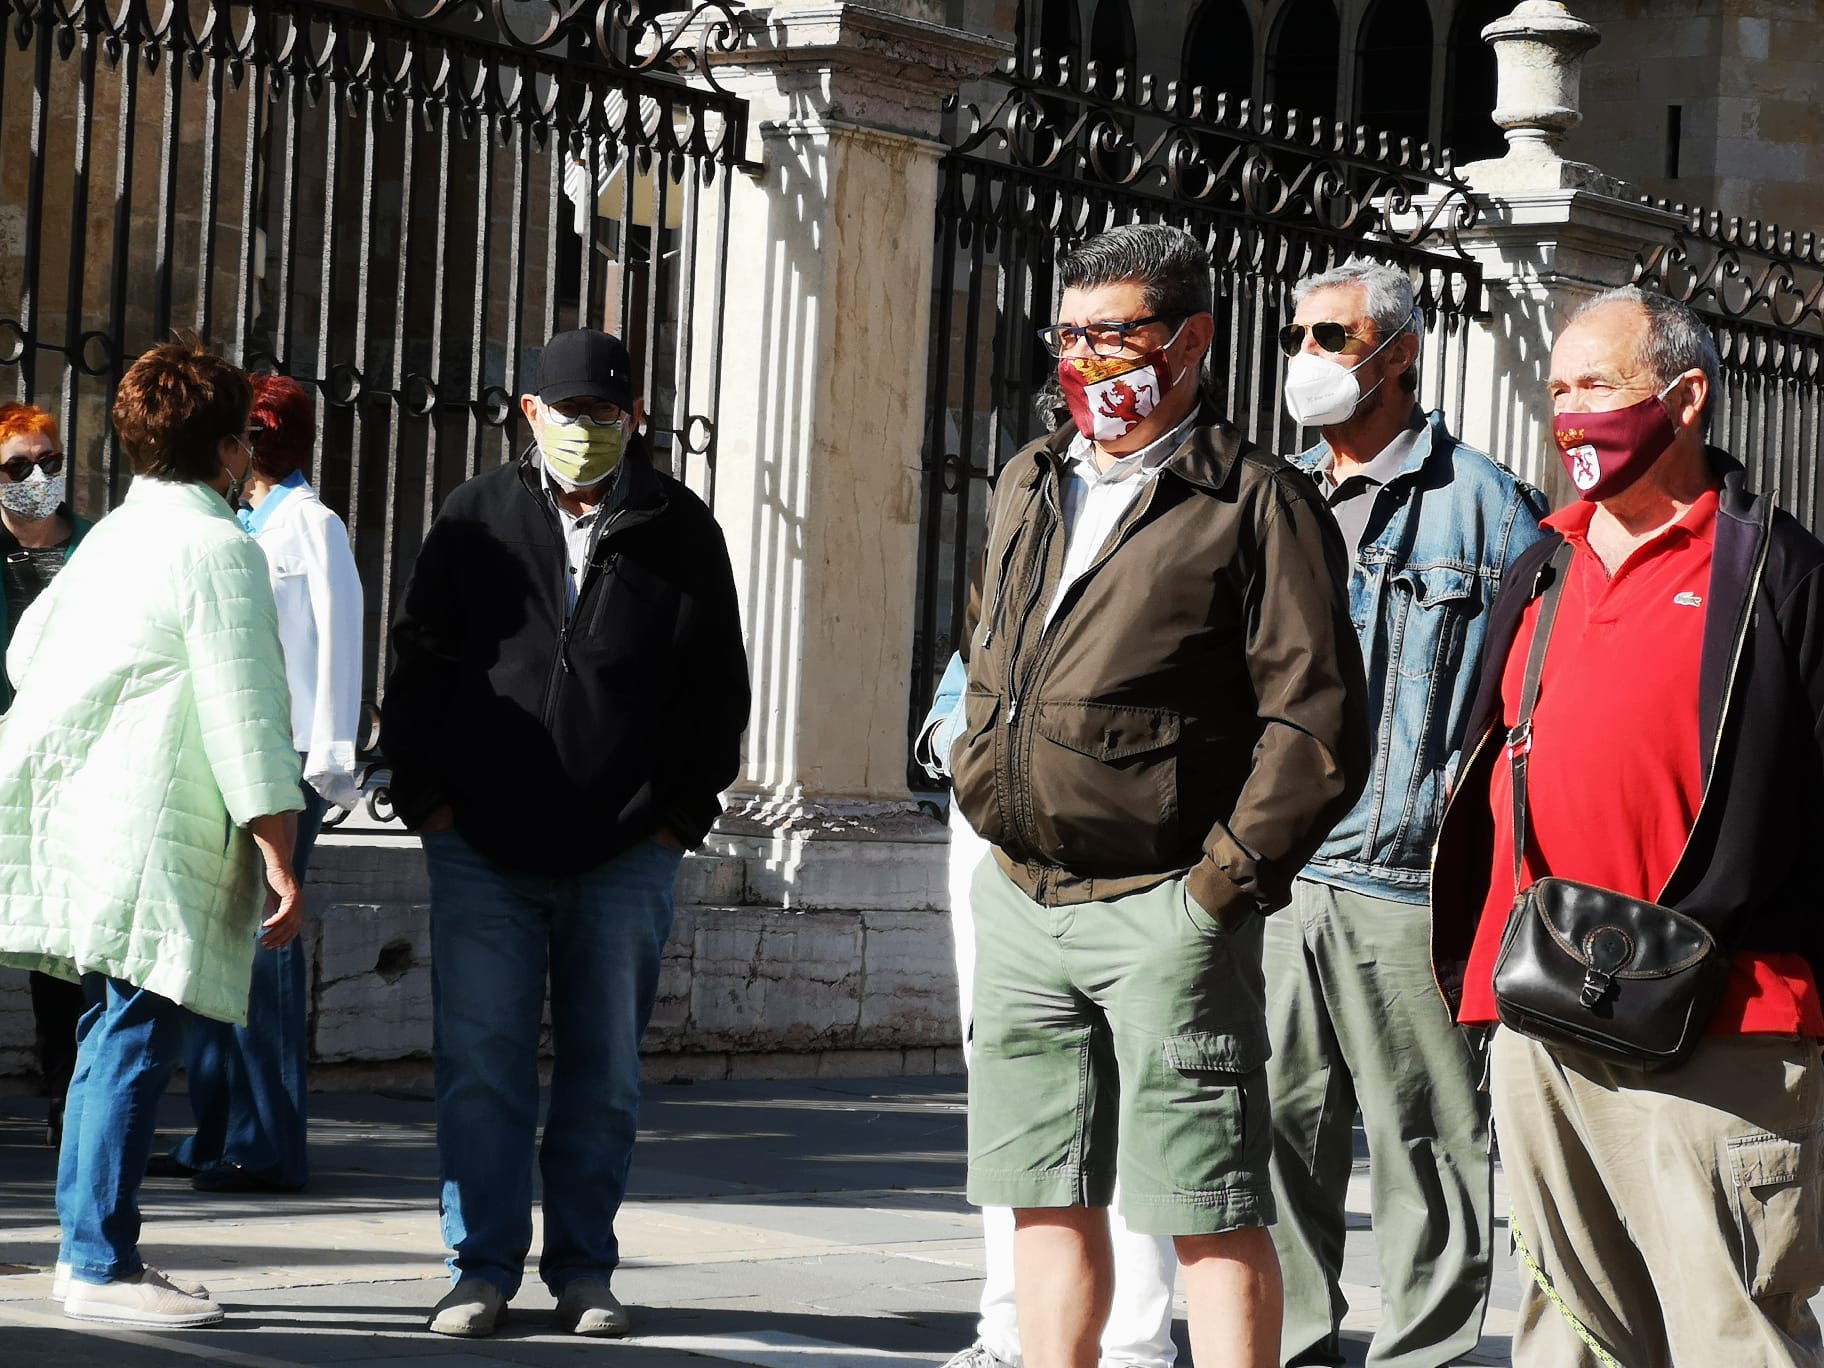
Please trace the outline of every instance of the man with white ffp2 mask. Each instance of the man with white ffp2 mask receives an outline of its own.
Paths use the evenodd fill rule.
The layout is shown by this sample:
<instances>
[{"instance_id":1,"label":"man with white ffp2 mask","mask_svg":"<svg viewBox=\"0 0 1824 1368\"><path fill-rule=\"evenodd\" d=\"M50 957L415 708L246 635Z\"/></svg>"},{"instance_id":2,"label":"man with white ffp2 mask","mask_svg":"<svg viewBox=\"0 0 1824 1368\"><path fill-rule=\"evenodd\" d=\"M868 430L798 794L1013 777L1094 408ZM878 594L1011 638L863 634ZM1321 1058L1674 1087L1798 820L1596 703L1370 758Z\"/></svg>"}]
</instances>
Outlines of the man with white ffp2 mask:
<instances>
[{"instance_id":1,"label":"man with white ffp2 mask","mask_svg":"<svg viewBox=\"0 0 1824 1368\"><path fill-rule=\"evenodd\" d=\"M1371 1156L1373 1218L1382 1269L1381 1320L1366 1363L1421 1368L1457 1361L1476 1347L1489 1285L1491 1242L1487 1096L1478 1090L1480 1042L1455 1025L1431 986L1427 870L1446 779L1462 742L1481 662L1487 608L1512 560L1540 537L1541 496L1448 433L1441 413L1427 419L1415 401L1420 322L1408 277L1389 266L1353 261L1299 284L1293 322L1282 330L1288 411L1324 439L1293 461L1312 475L1342 530L1350 557L1349 598L1368 678L1375 777L1293 884L1291 905L1267 922L1264 949L1274 1135L1272 1174L1280 1221L1273 1232L1285 1282L1284 1362L1341 1365L1342 1263L1354 1115L1360 1109Z\"/></svg>"}]
</instances>

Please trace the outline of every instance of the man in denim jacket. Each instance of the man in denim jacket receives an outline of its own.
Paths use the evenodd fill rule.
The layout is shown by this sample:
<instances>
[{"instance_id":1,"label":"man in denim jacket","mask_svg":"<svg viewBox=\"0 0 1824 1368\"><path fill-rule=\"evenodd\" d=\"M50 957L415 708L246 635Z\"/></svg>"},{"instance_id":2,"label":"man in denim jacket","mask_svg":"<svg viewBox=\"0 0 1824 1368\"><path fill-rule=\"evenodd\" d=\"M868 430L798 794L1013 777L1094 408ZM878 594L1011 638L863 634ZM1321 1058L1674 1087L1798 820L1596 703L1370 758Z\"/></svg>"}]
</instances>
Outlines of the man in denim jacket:
<instances>
[{"instance_id":1,"label":"man in denim jacket","mask_svg":"<svg viewBox=\"0 0 1824 1368\"><path fill-rule=\"evenodd\" d=\"M1427 419L1416 402L1419 319L1405 272L1355 260L1300 283L1281 344L1288 357L1286 404L1300 425L1320 428L1324 440L1294 460L1319 484L1351 553L1350 610L1366 664L1375 761L1368 788L1296 881L1290 906L1267 921L1264 954L1272 1058L1268 1066L1275 1133L1272 1175L1281 1218L1273 1233L1285 1280L1284 1362L1340 1365L1345 1202L1354 1165L1353 1120L1359 1107L1371 1157L1371 1205L1381 1266L1381 1320L1366 1362L1417 1368L1454 1362L1479 1341L1491 1268L1491 1186L1487 1096L1479 1088L1479 1042L1453 1023L1431 982L1427 902L1430 855L1478 680L1489 606L1509 564L1540 537L1543 496L1449 434L1439 413Z\"/></svg>"}]
</instances>

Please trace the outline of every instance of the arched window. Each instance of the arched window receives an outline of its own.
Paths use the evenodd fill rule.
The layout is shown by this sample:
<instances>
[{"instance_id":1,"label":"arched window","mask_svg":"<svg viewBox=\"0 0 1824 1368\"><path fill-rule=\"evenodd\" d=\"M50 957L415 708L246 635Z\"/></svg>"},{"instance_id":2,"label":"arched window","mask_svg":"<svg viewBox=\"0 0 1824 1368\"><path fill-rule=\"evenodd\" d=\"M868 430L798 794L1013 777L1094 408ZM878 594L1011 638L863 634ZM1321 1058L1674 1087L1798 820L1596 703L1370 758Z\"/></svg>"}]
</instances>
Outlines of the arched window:
<instances>
[{"instance_id":1,"label":"arched window","mask_svg":"<svg viewBox=\"0 0 1824 1368\"><path fill-rule=\"evenodd\" d=\"M1187 34L1182 80L1185 85L1248 99L1253 94L1253 58L1255 43L1252 24L1244 0L1203 0Z\"/></svg>"},{"instance_id":2,"label":"arched window","mask_svg":"<svg viewBox=\"0 0 1824 1368\"><path fill-rule=\"evenodd\" d=\"M1097 73L1096 92L1111 97L1118 90L1117 70L1127 73L1127 87L1131 92L1136 82L1135 64L1136 48L1135 30L1128 0L1098 0L1092 19L1089 47L1083 56L1097 65Z\"/></svg>"},{"instance_id":3,"label":"arched window","mask_svg":"<svg viewBox=\"0 0 1824 1368\"><path fill-rule=\"evenodd\" d=\"M1488 24L1507 15L1514 8L1504 0L1462 0L1452 26L1445 96L1444 142L1453 149L1456 165L1504 154L1506 139L1491 118L1496 96L1496 64L1492 47L1481 39L1481 30Z\"/></svg>"},{"instance_id":4,"label":"arched window","mask_svg":"<svg viewBox=\"0 0 1824 1368\"><path fill-rule=\"evenodd\" d=\"M1370 127L1422 142L1428 135L1433 50L1431 16L1425 0L1376 0L1363 23L1358 51L1358 121Z\"/></svg>"},{"instance_id":5,"label":"arched window","mask_svg":"<svg viewBox=\"0 0 1824 1368\"><path fill-rule=\"evenodd\" d=\"M1332 0L1289 0L1282 10L1268 52L1267 97L1281 109L1296 108L1304 117L1336 118L1339 68L1340 21Z\"/></svg>"},{"instance_id":6,"label":"arched window","mask_svg":"<svg viewBox=\"0 0 1824 1368\"><path fill-rule=\"evenodd\" d=\"M1034 51L1039 52L1044 74L1056 77L1058 59L1069 58L1075 71L1081 46L1081 37L1076 0L1021 0L1016 9L1015 30L1018 46L1017 56L1022 70L1027 69Z\"/></svg>"}]
</instances>

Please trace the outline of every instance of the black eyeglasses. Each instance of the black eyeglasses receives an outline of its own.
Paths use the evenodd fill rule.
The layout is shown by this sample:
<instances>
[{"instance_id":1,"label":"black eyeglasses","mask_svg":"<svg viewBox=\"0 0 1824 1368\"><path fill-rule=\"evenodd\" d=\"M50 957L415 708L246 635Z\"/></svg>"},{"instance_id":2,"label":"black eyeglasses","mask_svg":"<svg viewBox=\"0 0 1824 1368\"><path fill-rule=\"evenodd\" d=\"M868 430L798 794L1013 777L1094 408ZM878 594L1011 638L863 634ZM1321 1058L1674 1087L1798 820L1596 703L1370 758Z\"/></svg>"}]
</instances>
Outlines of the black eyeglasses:
<instances>
[{"instance_id":1,"label":"black eyeglasses","mask_svg":"<svg viewBox=\"0 0 1824 1368\"><path fill-rule=\"evenodd\" d=\"M1155 314L1132 320L1095 322L1083 325L1054 324L1038 330L1039 339L1053 356L1061 357L1079 341L1086 341L1093 354L1105 357L1118 356L1126 349L1128 333L1153 325L1174 321L1175 315Z\"/></svg>"},{"instance_id":2,"label":"black eyeglasses","mask_svg":"<svg viewBox=\"0 0 1824 1368\"><path fill-rule=\"evenodd\" d=\"M1332 321L1323 321L1310 324L1308 330L1312 338L1322 350L1331 353L1341 352L1350 340L1362 337L1360 333L1349 331L1343 324ZM1301 349L1307 325L1295 323L1282 327L1277 335L1282 354L1290 357L1297 355Z\"/></svg>"},{"instance_id":3,"label":"black eyeglasses","mask_svg":"<svg viewBox=\"0 0 1824 1368\"><path fill-rule=\"evenodd\" d=\"M58 474L63 464L63 455L59 452L52 452L36 459L24 456L17 456L0 463L0 468L12 482L19 483L28 479L34 467L42 470L47 477Z\"/></svg>"}]
</instances>

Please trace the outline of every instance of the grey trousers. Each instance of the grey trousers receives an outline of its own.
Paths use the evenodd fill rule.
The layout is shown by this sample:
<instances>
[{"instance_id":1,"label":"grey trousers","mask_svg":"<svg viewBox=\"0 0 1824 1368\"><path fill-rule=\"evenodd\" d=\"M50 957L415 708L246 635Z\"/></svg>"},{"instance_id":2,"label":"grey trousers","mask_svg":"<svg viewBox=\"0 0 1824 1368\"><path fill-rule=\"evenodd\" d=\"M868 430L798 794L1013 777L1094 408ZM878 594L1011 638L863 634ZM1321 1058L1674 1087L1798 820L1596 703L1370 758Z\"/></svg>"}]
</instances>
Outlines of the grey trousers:
<instances>
[{"instance_id":1,"label":"grey trousers","mask_svg":"<svg viewBox=\"0 0 1824 1368\"><path fill-rule=\"evenodd\" d=\"M1817 1041L1770 1035L1707 1037L1685 1065L1650 1074L1498 1029L1492 1046L1492 1087L1517 1236L1558 1297L1607 1354L1627 1368L1814 1366L1824 1361L1824 1341L1808 1303L1824 1282L1824 1072ZM1513 1349L1515 1368L1593 1368L1603 1361L1523 1266L1520 1322Z\"/></svg>"},{"instance_id":2,"label":"grey trousers","mask_svg":"<svg viewBox=\"0 0 1824 1368\"><path fill-rule=\"evenodd\" d=\"M1282 1361L1341 1364L1336 1342L1347 1304L1341 1289L1347 1191L1353 1164L1353 1121L1359 1107L1370 1156L1370 1201L1381 1275L1381 1319L1366 1360L1377 1368L1437 1368L1476 1348L1485 1314L1492 1255L1488 1096L1479 1089L1480 1060L1473 1036L1453 1023L1431 976L1427 907L1372 897L1299 878L1289 906L1266 919L1264 964L1272 1058L1267 1066L1275 1135L1272 1174L1280 1221L1272 1230L1286 1285Z\"/></svg>"}]
</instances>

